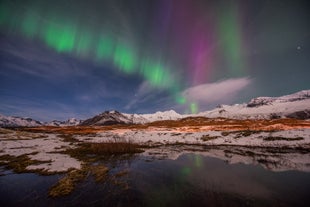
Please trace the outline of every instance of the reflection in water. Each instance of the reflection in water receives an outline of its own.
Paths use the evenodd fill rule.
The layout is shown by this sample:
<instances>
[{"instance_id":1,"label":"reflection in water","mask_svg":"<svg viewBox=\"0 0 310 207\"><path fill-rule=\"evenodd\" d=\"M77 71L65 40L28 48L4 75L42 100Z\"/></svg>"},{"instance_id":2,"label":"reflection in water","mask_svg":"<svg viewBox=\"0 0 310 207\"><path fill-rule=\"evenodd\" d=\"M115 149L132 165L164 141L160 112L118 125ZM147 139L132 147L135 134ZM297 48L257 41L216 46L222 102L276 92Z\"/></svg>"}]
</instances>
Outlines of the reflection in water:
<instances>
[{"instance_id":1,"label":"reflection in water","mask_svg":"<svg viewBox=\"0 0 310 207\"><path fill-rule=\"evenodd\" d=\"M282 171L295 170L307 172L310 172L310 151L307 149L300 149L298 150L290 148L277 148L279 147L271 148L259 148L235 146L206 146L185 145L176 147L174 146L169 146L154 148L149 149L144 152L144 155L153 159L170 159L175 160L183 154L188 153L193 153L196 155L194 159L197 166L201 166L201 163L199 155L218 158L227 162L231 164L240 163L256 165L260 165L266 169L273 171Z\"/></svg>"},{"instance_id":2,"label":"reflection in water","mask_svg":"<svg viewBox=\"0 0 310 207\"><path fill-rule=\"evenodd\" d=\"M194 205L211 206L261 206L270 205L293 206L306 206L310 200L307 195L310 184L310 174L295 171L279 172L273 172L266 170L260 166L240 164L230 164L218 159L195 154L186 154L173 161L169 160L156 161L155 163L149 163L141 164L136 172L141 179L136 179L134 188L138 189L144 192L144 200L148 206L190 206ZM197 160L201 160L200 165L197 165Z\"/></svg>"},{"instance_id":3,"label":"reflection in water","mask_svg":"<svg viewBox=\"0 0 310 207\"><path fill-rule=\"evenodd\" d=\"M60 205L77 206L308 206L310 199L308 195L310 183L310 173L292 170L288 171L275 172L266 169L261 165L255 164L234 163L230 160L214 158L221 157L220 149L216 149L214 157L201 155L203 151L177 155L174 160L168 159L151 159L143 155L133 157L127 160L118 161L114 160L110 163L103 163L111 168L109 181L97 183L92 175L88 176L84 182L80 183L71 195L59 198L49 198L47 194L48 190L62 175L49 176L41 176L34 174L11 174L4 170L0 179L0 206L14 206L18 205L29 206L37 205L44 206L56 206ZM222 149L222 155L229 154L230 159L235 156L231 153L237 149ZM256 160L254 155L248 153L252 160ZM214 149L208 149L209 154ZM239 149L239 157L242 150Z\"/></svg>"}]
</instances>

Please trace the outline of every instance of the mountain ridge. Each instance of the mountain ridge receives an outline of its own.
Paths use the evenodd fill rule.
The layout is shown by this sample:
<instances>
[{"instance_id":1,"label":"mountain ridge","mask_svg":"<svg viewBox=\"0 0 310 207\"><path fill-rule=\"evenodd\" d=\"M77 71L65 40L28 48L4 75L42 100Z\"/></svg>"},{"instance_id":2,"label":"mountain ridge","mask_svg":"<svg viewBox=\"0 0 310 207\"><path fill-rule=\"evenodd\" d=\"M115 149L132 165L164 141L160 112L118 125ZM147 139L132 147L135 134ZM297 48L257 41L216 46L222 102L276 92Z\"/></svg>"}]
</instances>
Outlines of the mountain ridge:
<instances>
[{"instance_id":1,"label":"mountain ridge","mask_svg":"<svg viewBox=\"0 0 310 207\"><path fill-rule=\"evenodd\" d=\"M223 118L240 119L263 119L286 118L310 119L310 90L303 90L289 95L277 97L259 97L251 99L248 103L239 104L231 105L222 105L214 109L209 111L201 112L193 116L204 116L210 118L214 118L219 117Z\"/></svg>"},{"instance_id":2,"label":"mountain ridge","mask_svg":"<svg viewBox=\"0 0 310 207\"><path fill-rule=\"evenodd\" d=\"M132 114L122 113L115 110L111 111L105 111L97 115L83 121L75 118L71 118L66 121L59 121L55 120L50 122L42 122L29 118L25 118L13 116L5 116L0 114L0 127L25 127L48 126L75 126L79 125L86 126L97 126L117 124L143 124L156 121L169 120L176 120L189 117L195 117L202 116L208 118L217 118L242 119L268 119L285 118L306 119L310 119L310 90L303 90L289 95L277 97L259 97L251 99L248 103L229 105L221 105L214 109L196 114L185 114L183 115L179 114L173 110L165 111L160 111L149 114Z\"/></svg>"}]
</instances>

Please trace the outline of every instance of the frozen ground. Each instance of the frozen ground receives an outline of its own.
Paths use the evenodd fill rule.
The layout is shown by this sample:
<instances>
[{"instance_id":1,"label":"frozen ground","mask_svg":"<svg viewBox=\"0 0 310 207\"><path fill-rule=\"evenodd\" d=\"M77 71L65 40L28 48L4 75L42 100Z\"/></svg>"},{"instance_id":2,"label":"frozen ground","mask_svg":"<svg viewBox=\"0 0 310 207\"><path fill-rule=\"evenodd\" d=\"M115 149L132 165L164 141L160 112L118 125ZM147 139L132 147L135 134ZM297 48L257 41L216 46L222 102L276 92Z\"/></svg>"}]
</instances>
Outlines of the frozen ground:
<instances>
[{"instance_id":1,"label":"frozen ground","mask_svg":"<svg viewBox=\"0 0 310 207\"><path fill-rule=\"evenodd\" d=\"M9 130L5 130L1 129L2 133L0 133L0 156L7 155L16 156L27 155L31 160L42 161L46 162L35 165L30 165L25 169L30 170L43 170L47 172L65 172L72 168L81 169L81 163L77 160L73 158L66 154L60 153L65 149L70 148L75 146L73 144L64 141L58 136L54 134L34 133L24 132Z\"/></svg>"},{"instance_id":2,"label":"frozen ground","mask_svg":"<svg viewBox=\"0 0 310 207\"><path fill-rule=\"evenodd\" d=\"M192 128L177 128L173 129L167 128L149 128L144 130L118 129L98 133L96 136L76 136L80 141L95 142L114 141L121 140L130 141L144 145L153 146L172 144L187 144L206 145L210 146L215 145L232 145L239 146L262 147L286 147L295 148L299 147L306 148L310 148L310 130L309 128L266 132L252 131L208 131L207 127L205 127L204 131L192 131Z\"/></svg>"},{"instance_id":3,"label":"frozen ground","mask_svg":"<svg viewBox=\"0 0 310 207\"><path fill-rule=\"evenodd\" d=\"M173 128L157 127L150 127L143 129L115 129L81 135L74 134L73 137L82 143L118 142L122 141L137 143L143 145L145 151L141 155L147 159L175 159L183 153L192 153L220 158L230 163L259 164L266 168L277 171L296 169L294 170L310 171L310 127L300 128L276 131L216 131L207 126L201 126L198 130L191 127L177 127ZM30 132L0 129L0 157L7 155L16 156L25 155L32 160L40 161L44 162L29 165L25 170L42 170L46 172L65 172L72 168L81 169L82 162L65 153L64 150L76 147L77 142L70 140L66 140L61 134L53 133L37 133Z\"/></svg>"}]
</instances>

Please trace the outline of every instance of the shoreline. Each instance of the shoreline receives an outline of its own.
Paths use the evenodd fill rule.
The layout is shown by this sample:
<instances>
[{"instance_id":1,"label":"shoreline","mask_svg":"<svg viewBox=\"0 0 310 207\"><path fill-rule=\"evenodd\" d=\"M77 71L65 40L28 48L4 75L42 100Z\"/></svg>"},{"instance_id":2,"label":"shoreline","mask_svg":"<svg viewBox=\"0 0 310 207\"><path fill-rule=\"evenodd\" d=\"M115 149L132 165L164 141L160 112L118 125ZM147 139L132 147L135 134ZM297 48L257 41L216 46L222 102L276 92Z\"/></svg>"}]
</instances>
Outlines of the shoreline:
<instances>
[{"instance_id":1,"label":"shoreline","mask_svg":"<svg viewBox=\"0 0 310 207\"><path fill-rule=\"evenodd\" d=\"M245 154L253 155L257 152L263 152L267 157L277 154L300 154L308 158L301 162L299 167L301 169L310 167L300 167L309 165L310 155L310 122L302 120L283 119L275 120L258 120L254 121L246 120L214 119L196 118L198 119L188 119L176 121L163 121L142 125L130 125L90 126L82 127L78 126L66 127L43 127L29 128L7 129L0 128L0 164L5 166L20 161L20 171L34 171L42 174L65 173L73 169L81 169L85 161L84 151L91 152L91 147L102 145L103 149L96 149L95 154L99 152L106 155L115 153L120 154L133 153L138 152L145 156L157 154L161 157L177 152L182 153L189 151L189 149L200 148L197 152L210 149L224 148L227 152L231 149L244 149ZM73 157L76 156L69 153L74 150L79 153L81 157ZM287 155L285 160L294 159ZM251 126L256 126L256 128L251 129ZM190 151L195 153L195 149ZM128 149L133 150L127 152Z\"/></svg>"}]
</instances>

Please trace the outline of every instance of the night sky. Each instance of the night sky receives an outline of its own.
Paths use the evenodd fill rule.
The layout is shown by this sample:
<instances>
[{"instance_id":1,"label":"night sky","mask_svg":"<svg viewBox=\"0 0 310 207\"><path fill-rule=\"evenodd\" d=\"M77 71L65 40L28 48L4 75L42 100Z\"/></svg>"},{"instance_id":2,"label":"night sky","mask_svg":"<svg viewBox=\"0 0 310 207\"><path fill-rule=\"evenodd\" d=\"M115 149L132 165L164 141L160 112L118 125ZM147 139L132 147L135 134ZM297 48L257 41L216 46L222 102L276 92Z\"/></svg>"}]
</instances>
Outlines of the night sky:
<instances>
[{"instance_id":1,"label":"night sky","mask_svg":"<svg viewBox=\"0 0 310 207\"><path fill-rule=\"evenodd\" d=\"M70 117L87 118L106 110L114 109L128 113L150 113L173 109L180 113L195 113L211 109L220 104L229 104L245 102L257 96L279 96L310 88L310 1L286 0L222 0L112 0L108 1L100 0L9 0L0 2L0 113L6 115L26 116L45 121L56 119L64 120Z\"/></svg>"}]
</instances>

